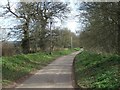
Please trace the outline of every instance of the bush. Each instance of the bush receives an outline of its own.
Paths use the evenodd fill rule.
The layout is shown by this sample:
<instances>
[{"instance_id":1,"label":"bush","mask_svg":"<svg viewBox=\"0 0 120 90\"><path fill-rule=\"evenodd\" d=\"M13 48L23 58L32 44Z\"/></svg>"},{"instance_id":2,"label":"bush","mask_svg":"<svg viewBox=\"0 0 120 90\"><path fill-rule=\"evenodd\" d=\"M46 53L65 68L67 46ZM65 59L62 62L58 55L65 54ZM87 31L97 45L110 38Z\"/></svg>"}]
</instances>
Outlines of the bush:
<instances>
[{"instance_id":1,"label":"bush","mask_svg":"<svg viewBox=\"0 0 120 90\"><path fill-rule=\"evenodd\" d=\"M7 42L2 42L2 56L11 56L15 54L15 49L14 44Z\"/></svg>"},{"instance_id":2,"label":"bush","mask_svg":"<svg viewBox=\"0 0 120 90\"><path fill-rule=\"evenodd\" d=\"M80 48L73 48L75 49L73 50L80 51Z\"/></svg>"}]
</instances>

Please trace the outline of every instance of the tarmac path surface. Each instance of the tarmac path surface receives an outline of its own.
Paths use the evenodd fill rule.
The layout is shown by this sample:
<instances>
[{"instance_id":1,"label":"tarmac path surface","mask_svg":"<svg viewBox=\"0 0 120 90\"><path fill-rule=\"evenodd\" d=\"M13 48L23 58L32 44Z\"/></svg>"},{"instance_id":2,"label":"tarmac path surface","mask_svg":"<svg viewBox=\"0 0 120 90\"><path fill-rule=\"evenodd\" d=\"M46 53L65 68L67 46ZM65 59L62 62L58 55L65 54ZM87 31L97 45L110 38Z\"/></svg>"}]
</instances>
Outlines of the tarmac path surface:
<instances>
[{"instance_id":1,"label":"tarmac path surface","mask_svg":"<svg viewBox=\"0 0 120 90\"><path fill-rule=\"evenodd\" d=\"M56 90L60 90L58 89L62 90L59 88L63 88L65 90L73 90L74 86L73 83L74 79L73 81L72 70L73 63L74 57L80 52L75 52L69 55L63 56L57 59L51 63L47 66L40 70L36 73L26 80L21 84L17 86L15 90L20 90L18 89L23 90L23 89L26 90L32 88L31 90L34 90L34 88L40 88L37 90L48 90L49 87L49 90L52 90L56 88Z\"/></svg>"}]
</instances>

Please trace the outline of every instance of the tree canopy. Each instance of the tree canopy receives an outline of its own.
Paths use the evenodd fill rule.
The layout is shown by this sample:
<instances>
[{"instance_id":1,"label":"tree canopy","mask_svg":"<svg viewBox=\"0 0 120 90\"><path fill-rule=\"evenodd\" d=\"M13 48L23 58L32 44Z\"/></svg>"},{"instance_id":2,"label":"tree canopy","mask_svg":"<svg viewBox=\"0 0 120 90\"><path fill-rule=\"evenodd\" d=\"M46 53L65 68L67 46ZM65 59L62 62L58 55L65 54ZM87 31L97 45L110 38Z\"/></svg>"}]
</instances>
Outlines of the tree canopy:
<instances>
[{"instance_id":1,"label":"tree canopy","mask_svg":"<svg viewBox=\"0 0 120 90\"><path fill-rule=\"evenodd\" d=\"M81 7L78 9L85 11L82 13L84 20L85 26L84 30L80 33L80 43L84 48L88 50L100 52L115 53L120 54L120 23L120 7L119 2L103 2L105 3L99 2L90 2L86 3L82 3Z\"/></svg>"}]
</instances>

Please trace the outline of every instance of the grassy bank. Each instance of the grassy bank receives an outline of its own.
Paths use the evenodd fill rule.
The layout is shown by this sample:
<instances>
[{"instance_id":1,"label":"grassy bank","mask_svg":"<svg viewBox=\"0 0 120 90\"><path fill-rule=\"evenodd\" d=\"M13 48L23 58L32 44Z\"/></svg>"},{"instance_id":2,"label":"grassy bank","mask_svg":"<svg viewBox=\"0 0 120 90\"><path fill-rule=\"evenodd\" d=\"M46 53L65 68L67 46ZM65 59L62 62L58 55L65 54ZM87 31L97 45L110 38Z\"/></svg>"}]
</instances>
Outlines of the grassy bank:
<instances>
[{"instance_id":1,"label":"grassy bank","mask_svg":"<svg viewBox=\"0 0 120 90\"><path fill-rule=\"evenodd\" d=\"M103 55L90 52L82 52L82 53L77 55L75 59L76 60L75 63L75 73L78 86L82 87L83 88L106 88L106 90L111 89L116 90L116 88L120 87L120 56L114 55Z\"/></svg>"},{"instance_id":2,"label":"grassy bank","mask_svg":"<svg viewBox=\"0 0 120 90\"><path fill-rule=\"evenodd\" d=\"M69 54L74 51L72 50L63 50L61 51L56 51L52 53L52 55L47 54L42 52L39 53L29 54L24 55L26 54L12 56L8 57L2 57L2 80L3 78L2 82L3 86L6 86L22 77L28 74L32 71L41 69L42 67L47 65L47 64L51 62L56 58L60 56Z\"/></svg>"}]
</instances>

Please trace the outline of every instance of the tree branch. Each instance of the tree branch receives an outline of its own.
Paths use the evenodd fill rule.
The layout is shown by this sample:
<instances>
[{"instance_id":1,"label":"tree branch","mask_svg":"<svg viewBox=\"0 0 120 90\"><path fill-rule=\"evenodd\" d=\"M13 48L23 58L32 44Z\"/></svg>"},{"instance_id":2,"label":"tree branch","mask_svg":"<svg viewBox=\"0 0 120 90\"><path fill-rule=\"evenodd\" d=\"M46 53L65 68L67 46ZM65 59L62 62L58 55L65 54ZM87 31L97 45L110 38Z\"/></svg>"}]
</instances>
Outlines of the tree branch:
<instances>
[{"instance_id":1,"label":"tree branch","mask_svg":"<svg viewBox=\"0 0 120 90\"><path fill-rule=\"evenodd\" d=\"M14 15L14 16L18 18L22 18L26 19L26 17L24 16L19 16L11 10L10 6L10 2L8 0L8 8L7 6L8 11Z\"/></svg>"}]
</instances>

